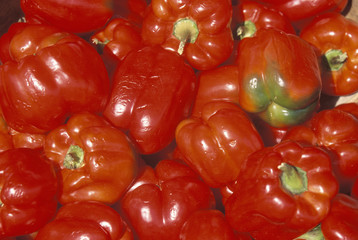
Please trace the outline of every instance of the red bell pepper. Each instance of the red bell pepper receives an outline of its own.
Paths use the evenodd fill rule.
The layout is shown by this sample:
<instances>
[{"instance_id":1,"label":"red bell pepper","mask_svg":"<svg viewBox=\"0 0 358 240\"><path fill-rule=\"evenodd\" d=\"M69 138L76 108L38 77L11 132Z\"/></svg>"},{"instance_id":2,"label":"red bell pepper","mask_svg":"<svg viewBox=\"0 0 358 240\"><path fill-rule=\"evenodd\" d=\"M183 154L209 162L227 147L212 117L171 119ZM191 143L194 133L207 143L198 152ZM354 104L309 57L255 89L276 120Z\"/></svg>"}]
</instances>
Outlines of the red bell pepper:
<instances>
[{"instance_id":1,"label":"red bell pepper","mask_svg":"<svg viewBox=\"0 0 358 240\"><path fill-rule=\"evenodd\" d=\"M126 131L136 145L139 152L143 154L150 154L158 152L168 145L174 140L175 128L179 122L189 116L196 91L197 78L192 68L176 53L166 50L159 46L147 46L136 51L130 52L120 65L117 68L114 74L113 87L107 104L104 111L104 116L115 126Z\"/></svg>"},{"instance_id":2,"label":"red bell pepper","mask_svg":"<svg viewBox=\"0 0 358 240\"><path fill-rule=\"evenodd\" d=\"M316 226L328 215L332 198L338 193L338 183L333 174L329 155L319 148L310 146L306 147L292 141L285 141L274 146L262 149L250 155L243 165L236 185L231 196L227 200L225 204L225 213L230 224L238 231L249 232L254 239L261 240L274 239L278 237L283 240L291 240L302 235Z\"/></svg>"},{"instance_id":3,"label":"red bell pepper","mask_svg":"<svg viewBox=\"0 0 358 240\"><path fill-rule=\"evenodd\" d=\"M14 148L28 148L39 149L43 148L45 140L45 134L40 134L22 133L10 128L9 130L9 134L11 138Z\"/></svg>"},{"instance_id":4,"label":"red bell pepper","mask_svg":"<svg viewBox=\"0 0 358 240\"><path fill-rule=\"evenodd\" d=\"M117 62L123 60L126 55L131 51L139 49L141 46L142 41L139 28L129 21L123 18L114 18L107 24L105 28L95 33L91 36L91 40L94 44L98 45L103 46L103 54L109 58L113 61Z\"/></svg>"},{"instance_id":5,"label":"red bell pepper","mask_svg":"<svg viewBox=\"0 0 358 240\"><path fill-rule=\"evenodd\" d=\"M85 201L80 201L78 202L70 203L63 206L59 209L54 219L43 227L39 231L34 240L76 240L80 239L113 240L119 240L132 239L132 235L131 231L118 212L117 212L111 207L99 202Z\"/></svg>"},{"instance_id":6,"label":"red bell pepper","mask_svg":"<svg viewBox=\"0 0 358 240\"><path fill-rule=\"evenodd\" d=\"M307 233L297 238L297 240L314 239L339 240L358 240L358 231L357 227L358 223L358 200L351 197L345 194L339 193L333 198L330 211L326 218L315 228Z\"/></svg>"},{"instance_id":7,"label":"red bell pepper","mask_svg":"<svg viewBox=\"0 0 358 240\"><path fill-rule=\"evenodd\" d=\"M251 118L253 119L253 123L257 126L257 129L262 137L262 138L264 142L265 146L273 146L278 143L282 141L283 137L285 136L287 132L290 127L285 127L281 128L273 127L267 123L258 118Z\"/></svg>"},{"instance_id":8,"label":"red bell pepper","mask_svg":"<svg viewBox=\"0 0 358 240\"><path fill-rule=\"evenodd\" d=\"M18 236L32 233L38 230L42 227L55 216L57 208L58 181L54 166L40 151L31 149L19 148L8 150L0 153L0 175L1 191L0 198L1 202L0 215L0 239L9 236Z\"/></svg>"},{"instance_id":9,"label":"red bell pepper","mask_svg":"<svg viewBox=\"0 0 358 240\"><path fill-rule=\"evenodd\" d=\"M323 13L330 12L336 12L338 13L343 12L348 5L349 0L289 0L259 0L259 1L267 3L272 6L273 6L287 16L291 21L298 31L302 29L307 24L315 17Z\"/></svg>"},{"instance_id":10,"label":"red bell pepper","mask_svg":"<svg viewBox=\"0 0 358 240\"><path fill-rule=\"evenodd\" d=\"M320 70L317 53L311 45L296 35L285 33L272 28L270 29L259 29L254 37L244 39L240 41L237 52L237 57L236 62L238 66L239 78L239 102L241 107L246 111L256 115L274 127L287 127L299 124L309 119L317 109L320 97L322 85L320 74Z\"/></svg>"},{"instance_id":11,"label":"red bell pepper","mask_svg":"<svg viewBox=\"0 0 358 240\"><path fill-rule=\"evenodd\" d=\"M218 102L207 103L203 108L200 117L192 117L184 120L177 126L176 133L176 139L177 147L184 157L184 161L196 171L203 179L206 183L212 187L219 187L230 183L238 178L241 170L241 165L250 154L262 148L263 144L261 137L245 112L236 105L229 102Z\"/></svg>"},{"instance_id":12,"label":"red bell pepper","mask_svg":"<svg viewBox=\"0 0 358 240\"><path fill-rule=\"evenodd\" d=\"M201 71L198 77L198 89L195 100L193 108L191 115L194 116L200 117L203 106L207 103L214 101L224 101L231 102L237 104L239 103L239 99L238 90L239 86L238 81L238 70L236 65L226 65L211 70Z\"/></svg>"},{"instance_id":13,"label":"red bell pepper","mask_svg":"<svg viewBox=\"0 0 358 240\"><path fill-rule=\"evenodd\" d=\"M60 28L66 31L79 33L84 32L88 32L96 30L104 26L108 20L112 17L113 13L110 0L80 0L74 1L52 0L21 0L21 8L25 14L25 17L28 22L43 23L49 24Z\"/></svg>"},{"instance_id":14,"label":"red bell pepper","mask_svg":"<svg viewBox=\"0 0 358 240\"><path fill-rule=\"evenodd\" d=\"M40 149L43 147L45 139L45 134L35 134L25 133L19 132L9 127L6 122L4 118L3 118L0 113L0 151L2 151L13 148L25 148Z\"/></svg>"},{"instance_id":15,"label":"red bell pepper","mask_svg":"<svg viewBox=\"0 0 358 240\"><path fill-rule=\"evenodd\" d=\"M190 215L197 210L204 209L211 209L215 207L215 200L212 192L208 186L202 181L199 178L193 170L187 166L179 162L172 160L163 160L158 163L154 169L147 165L139 177L118 204L118 208L123 211L124 215L137 234L138 239L145 240L153 239L160 240L170 240L179 239L179 235L183 224Z\"/></svg>"},{"instance_id":16,"label":"red bell pepper","mask_svg":"<svg viewBox=\"0 0 358 240\"><path fill-rule=\"evenodd\" d=\"M80 37L47 25L43 25L23 23L14 23L8 33L1 37L3 42L1 60L4 64L0 66L0 102L3 115L8 125L16 131L30 133L44 133L64 123L71 114L81 111L98 112L102 111L106 102L109 91L109 80L106 68L100 56L90 44Z\"/></svg>"},{"instance_id":17,"label":"red bell pepper","mask_svg":"<svg viewBox=\"0 0 358 240\"><path fill-rule=\"evenodd\" d=\"M333 153L333 162L334 170L341 183L341 191L345 192L350 190L352 186L352 180L358 176L358 117L342 109L342 110L338 107L319 112L310 122L310 126L315 134L317 141L317 145L325 147ZM358 107L358 103L350 103L351 108L354 104L357 112Z\"/></svg>"},{"instance_id":18,"label":"red bell pepper","mask_svg":"<svg viewBox=\"0 0 358 240\"><path fill-rule=\"evenodd\" d=\"M317 138L315 134L311 128L307 125L303 124L302 125L298 125L288 129L282 138L281 141L287 140L291 140L299 142L306 144L311 144L309 145L317 146Z\"/></svg>"},{"instance_id":19,"label":"red bell pepper","mask_svg":"<svg viewBox=\"0 0 358 240\"><path fill-rule=\"evenodd\" d=\"M358 103L346 103L338 106L334 108L321 111L314 116L311 120L304 125L292 127L286 134L283 139L286 140L288 139L307 143L313 145L319 146L324 148L332 154L332 159L333 169L341 185L341 191L348 191L351 189L352 181L358 174L358 117L347 111L358 112Z\"/></svg>"},{"instance_id":20,"label":"red bell pepper","mask_svg":"<svg viewBox=\"0 0 358 240\"><path fill-rule=\"evenodd\" d=\"M232 15L232 9L231 2L227 0L207 0L204 2L201 0L189 0L185 1L177 0L172 1L160 0L158 1L152 1L143 20L142 29L142 37L145 44L154 45L160 45L167 49L177 52L182 55L193 67L199 70L206 70L214 68L222 63L230 56L233 49L233 38L230 26Z\"/></svg>"},{"instance_id":21,"label":"red bell pepper","mask_svg":"<svg viewBox=\"0 0 358 240\"><path fill-rule=\"evenodd\" d=\"M358 91L358 69L356 49L358 48L358 23L345 17L338 13L328 13L317 17L306 27L301 32L300 37L315 46L319 51L322 57L322 92L328 95L340 96L353 94Z\"/></svg>"},{"instance_id":22,"label":"red bell pepper","mask_svg":"<svg viewBox=\"0 0 358 240\"><path fill-rule=\"evenodd\" d=\"M249 234L235 232L228 223L226 219L224 214L220 211L215 209L208 209L206 210L201 210L197 211L190 215L183 225L179 237L180 240L196 240L200 239L211 240L219 239L232 240L250 240L252 239Z\"/></svg>"},{"instance_id":23,"label":"red bell pepper","mask_svg":"<svg viewBox=\"0 0 358 240\"><path fill-rule=\"evenodd\" d=\"M358 228L357 230L358 222L358 200L352 198L347 195L343 194L338 194L332 201L331 205L331 209L328 215L321 223L321 229L324 236L326 240L332 239L341 240L345 239L354 240L358 240Z\"/></svg>"},{"instance_id":24,"label":"red bell pepper","mask_svg":"<svg viewBox=\"0 0 358 240\"><path fill-rule=\"evenodd\" d=\"M281 31L292 34L296 34L295 30L290 22L289 18L273 7L268 6L256 1L252 0L246 0L244 1L240 1L239 4L233 7L233 16L234 30L236 30L237 37L241 39L247 37L251 37L255 35L256 31L262 28L274 28Z\"/></svg>"},{"instance_id":25,"label":"red bell pepper","mask_svg":"<svg viewBox=\"0 0 358 240\"><path fill-rule=\"evenodd\" d=\"M336 106L335 105L335 109L341 110L345 112L349 113L356 117L358 120L358 106L357 102L345 102L347 103L342 103Z\"/></svg>"},{"instance_id":26,"label":"red bell pepper","mask_svg":"<svg viewBox=\"0 0 358 240\"><path fill-rule=\"evenodd\" d=\"M136 176L138 165L137 159L130 142L124 133L110 125L104 118L88 113L75 114L63 125L49 132L45 140L44 150L47 157L51 160L59 165L62 183L61 188L60 203L63 204L79 201L91 200L102 202L108 204L113 204L119 200Z\"/></svg>"}]
</instances>

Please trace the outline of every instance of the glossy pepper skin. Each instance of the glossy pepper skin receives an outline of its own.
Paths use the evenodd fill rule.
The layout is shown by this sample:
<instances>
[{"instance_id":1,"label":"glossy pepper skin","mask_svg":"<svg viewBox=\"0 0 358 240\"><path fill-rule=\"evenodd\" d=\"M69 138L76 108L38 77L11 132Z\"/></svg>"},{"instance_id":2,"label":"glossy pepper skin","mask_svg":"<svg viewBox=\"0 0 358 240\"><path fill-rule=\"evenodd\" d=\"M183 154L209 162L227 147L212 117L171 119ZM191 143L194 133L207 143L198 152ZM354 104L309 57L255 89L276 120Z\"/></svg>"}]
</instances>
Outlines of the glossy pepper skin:
<instances>
[{"instance_id":1,"label":"glossy pepper skin","mask_svg":"<svg viewBox=\"0 0 358 240\"><path fill-rule=\"evenodd\" d=\"M355 22L338 13L327 13L317 17L306 27L301 32L300 37L318 48L323 59L322 62L322 92L328 95L341 96L352 94L358 91L358 66L357 61L358 59L356 51L358 47L358 23Z\"/></svg>"},{"instance_id":2,"label":"glossy pepper skin","mask_svg":"<svg viewBox=\"0 0 358 240\"><path fill-rule=\"evenodd\" d=\"M21 8L25 14L26 20L29 22L42 23L49 24L70 32L78 33L94 31L104 26L108 20L112 17L113 13L110 0L78 0L74 1L56 0L21 0Z\"/></svg>"},{"instance_id":3,"label":"glossy pepper skin","mask_svg":"<svg viewBox=\"0 0 358 240\"><path fill-rule=\"evenodd\" d=\"M11 138L14 148L26 148L39 149L43 148L45 140L45 134L40 134L22 133L10 128L9 130L9 134Z\"/></svg>"},{"instance_id":4,"label":"glossy pepper skin","mask_svg":"<svg viewBox=\"0 0 358 240\"><path fill-rule=\"evenodd\" d=\"M178 54L164 49L159 46L147 46L135 51L131 52L116 69L113 80L113 87L103 114L116 127L126 131L135 144L139 152L143 154L151 154L159 151L168 145L174 140L175 128L179 122L189 116L196 92L197 78L193 70Z\"/></svg>"},{"instance_id":5,"label":"glossy pepper skin","mask_svg":"<svg viewBox=\"0 0 358 240\"><path fill-rule=\"evenodd\" d=\"M176 141L178 149L184 157L184 161L196 171L210 187L218 187L226 185L238 178L241 170L241 165L250 154L264 147L261 137L245 112L236 105L229 102L217 102L207 103L203 108L200 117L193 117L185 119L177 126L176 133Z\"/></svg>"},{"instance_id":6,"label":"glossy pepper skin","mask_svg":"<svg viewBox=\"0 0 358 240\"><path fill-rule=\"evenodd\" d=\"M322 87L319 64L317 54L311 45L297 36L273 29L262 29L257 32L255 37L241 39L238 48L236 62L238 66L239 76L239 104L245 111L256 114L262 119L274 127L287 127L301 123L309 119L316 110L319 102Z\"/></svg>"},{"instance_id":7,"label":"glossy pepper skin","mask_svg":"<svg viewBox=\"0 0 358 240\"><path fill-rule=\"evenodd\" d=\"M31 149L19 148L8 150L0 153L0 174L1 192L0 197L1 201L0 218L0 237L17 236L29 234L38 230L42 227L55 216L57 208L58 181L54 166L40 151Z\"/></svg>"},{"instance_id":8,"label":"glossy pepper skin","mask_svg":"<svg viewBox=\"0 0 358 240\"><path fill-rule=\"evenodd\" d=\"M245 37L251 37L255 35L256 31L262 28L273 28L292 34L296 33L288 17L274 7L271 7L254 0L247 0L243 1L240 1L239 4L233 7L233 22L235 26L233 26L236 31L237 37L241 39Z\"/></svg>"},{"instance_id":9,"label":"glossy pepper skin","mask_svg":"<svg viewBox=\"0 0 358 240\"><path fill-rule=\"evenodd\" d=\"M347 0L313 0L315 1L309 0L261 0L259 1L264 2L274 7L280 11L288 17L296 28L299 31L315 17L323 13L330 12L335 12L339 13L343 11L347 6L349 1Z\"/></svg>"},{"instance_id":10,"label":"glossy pepper skin","mask_svg":"<svg viewBox=\"0 0 358 240\"><path fill-rule=\"evenodd\" d=\"M45 134L34 134L23 132L19 132L9 127L4 119L0 113L0 152L1 152L8 149L15 148L25 148L40 149L43 147L45 136Z\"/></svg>"},{"instance_id":11,"label":"glossy pepper skin","mask_svg":"<svg viewBox=\"0 0 358 240\"><path fill-rule=\"evenodd\" d=\"M330 211L326 218L315 228L309 232L297 238L297 240L312 239L339 240L358 240L358 231L357 227L358 221L358 200L353 198L348 195L342 193L338 193L332 200L331 207Z\"/></svg>"},{"instance_id":12,"label":"glossy pepper skin","mask_svg":"<svg viewBox=\"0 0 358 240\"><path fill-rule=\"evenodd\" d=\"M41 149L43 146L45 139L45 134L35 134L19 132L9 127L6 122L4 118L3 118L0 113L0 152L8 149L15 148L24 148Z\"/></svg>"},{"instance_id":13,"label":"glossy pepper skin","mask_svg":"<svg viewBox=\"0 0 358 240\"><path fill-rule=\"evenodd\" d=\"M225 217L224 213L216 209L206 209L197 211L190 215L182 227L179 237L180 240L196 240L200 239L213 240L217 239L234 240L249 240L253 239L248 234L235 232L228 223Z\"/></svg>"},{"instance_id":14,"label":"glossy pepper skin","mask_svg":"<svg viewBox=\"0 0 358 240\"><path fill-rule=\"evenodd\" d=\"M338 183L333 174L329 155L319 148L310 146L304 146L292 141L286 141L278 144L273 147L269 147L251 154L243 166L236 186L232 194L227 200L225 204L226 217L234 229L243 232L249 232L254 239L274 239L278 236L282 239L292 240L318 225L329 213L331 200L338 193Z\"/></svg>"},{"instance_id":15,"label":"glossy pepper skin","mask_svg":"<svg viewBox=\"0 0 358 240\"><path fill-rule=\"evenodd\" d=\"M335 163L336 167L339 169L340 173L347 177L353 177L358 176L358 116L355 116L348 112L341 110L338 105L336 108L321 111L310 120L310 125L317 139L317 145L326 147L335 153L338 159ZM358 103L351 103L355 105L356 109L358 109Z\"/></svg>"},{"instance_id":16,"label":"glossy pepper skin","mask_svg":"<svg viewBox=\"0 0 358 240\"><path fill-rule=\"evenodd\" d=\"M200 117L203 106L206 104L213 101L222 101L231 102L237 104L239 103L238 88L239 88L238 79L238 69L236 65L226 65L212 69L204 71L200 71L198 75L198 88L194 103L193 109L190 116Z\"/></svg>"},{"instance_id":17,"label":"glossy pepper skin","mask_svg":"<svg viewBox=\"0 0 358 240\"><path fill-rule=\"evenodd\" d=\"M126 135L122 132L112 126L103 118L93 114L87 113L80 113L71 117L66 124L59 127L49 132L45 140L44 150L47 157L54 162L59 165L62 183L61 188L60 203L63 204L79 201L97 201L108 204L114 204L124 193L134 179L137 172L138 162L132 146Z\"/></svg>"},{"instance_id":18,"label":"glossy pepper skin","mask_svg":"<svg viewBox=\"0 0 358 240\"><path fill-rule=\"evenodd\" d=\"M113 61L118 62L124 59L125 56L131 51L138 50L142 45L142 41L140 33L140 29L133 23L126 19L122 18L112 18L104 28L98 31L91 36L91 40L94 44L98 45L103 46L103 54L107 56Z\"/></svg>"},{"instance_id":19,"label":"glossy pepper skin","mask_svg":"<svg viewBox=\"0 0 358 240\"><path fill-rule=\"evenodd\" d=\"M314 239L337 240L358 240L358 232L357 228L358 220L358 200L346 194L342 193L338 193L332 200L331 207L330 211L326 218L315 228L299 237L297 240Z\"/></svg>"},{"instance_id":20,"label":"glossy pepper skin","mask_svg":"<svg viewBox=\"0 0 358 240\"><path fill-rule=\"evenodd\" d=\"M189 217L185 222L180 232L179 239L182 240L186 240L205 239L209 240L220 239L232 240L247 239L251 240L251 238L243 238L236 237L234 231L228 223L223 213L216 209L207 209L203 210L200 210L193 213Z\"/></svg>"},{"instance_id":21,"label":"glossy pepper skin","mask_svg":"<svg viewBox=\"0 0 358 240\"><path fill-rule=\"evenodd\" d=\"M63 206L59 209L54 219L43 227L38 233L35 238L35 240L46 240L50 239L55 240L95 239L98 240L126 240L133 239L130 231L119 213L109 206L99 202L91 201L80 201L78 202L70 203Z\"/></svg>"},{"instance_id":22,"label":"glossy pepper skin","mask_svg":"<svg viewBox=\"0 0 358 240\"><path fill-rule=\"evenodd\" d=\"M324 236L326 240L341 240L345 239L356 240L358 239L358 230L356 226L358 225L358 200L344 194L338 194L332 201L330 213L328 215L321 223L321 229Z\"/></svg>"},{"instance_id":23,"label":"glossy pepper skin","mask_svg":"<svg viewBox=\"0 0 358 240\"><path fill-rule=\"evenodd\" d=\"M215 67L222 63L230 56L233 49L233 39L230 24L232 16L232 9L231 2L227 0L209 0L205 1L197 0L174 1L156 0L149 5L148 10L143 20L142 29L142 37L145 44L152 45L160 45L165 48L180 53L195 69L202 70L207 70Z\"/></svg>"},{"instance_id":24,"label":"glossy pepper skin","mask_svg":"<svg viewBox=\"0 0 358 240\"><path fill-rule=\"evenodd\" d=\"M215 205L214 195L210 189L198 176L193 170L184 164L175 160L170 160L164 159L157 164L155 168L148 166L145 167L139 177L134 183L121 200L118 205L137 235L138 239L145 240L155 239L160 240L174 240L178 239L183 224L190 215L197 210L204 209L213 209Z\"/></svg>"},{"instance_id":25,"label":"glossy pepper skin","mask_svg":"<svg viewBox=\"0 0 358 240\"><path fill-rule=\"evenodd\" d=\"M106 68L100 56L92 46L80 37L47 25L20 23L14 23L8 32L1 37L1 60L4 64L0 66L0 102L3 115L8 125L16 131L31 133L45 133L62 124L72 114L80 111L99 112L103 110L109 91L109 80Z\"/></svg>"},{"instance_id":26,"label":"glossy pepper skin","mask_svg":"<svg viewBox=\"0 0 358 240\"><path fill-rule=\"evenodd\" d=\"M288 139L307 143L313 145L322 147L331 153L333 169L341 185L341 191L345 192L350 190L353 180L358 174L358 116L354 115L358 110L358 103L345 103L337 106L331 109L327 109L319 112L309 121L303 125L293 127L288 130L282 140L286 140Z\"/></svg>"}]
</instances>

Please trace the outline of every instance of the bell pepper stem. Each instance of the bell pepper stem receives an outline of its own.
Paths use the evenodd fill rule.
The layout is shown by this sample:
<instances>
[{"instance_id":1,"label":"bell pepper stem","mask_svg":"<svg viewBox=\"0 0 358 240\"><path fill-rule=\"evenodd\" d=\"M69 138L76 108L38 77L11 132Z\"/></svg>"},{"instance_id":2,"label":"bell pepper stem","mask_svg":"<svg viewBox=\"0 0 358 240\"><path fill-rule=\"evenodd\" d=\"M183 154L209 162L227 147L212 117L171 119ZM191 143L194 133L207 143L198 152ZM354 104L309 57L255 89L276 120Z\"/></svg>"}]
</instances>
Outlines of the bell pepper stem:
<instances>
[{"instance_id":1,"label":"bell pepper stem","mask_svg":"<svg viewBox=\"0 0 358 240\"><path fill-rule=\"evenodd\" d=\"M177 52L181 55L183 54L185 46L188 43L195 43L196 40L199 34L199 31L196 23L194 20L187 18L183 18L178 20L174 23L173 32L173 36L179 40L180 42Z\"/></svg>"},{"instance_id":2,"label":"bell pepper stem","mask_svg":"<svg viewBox=\"0 0 358 240\"><path fill-rule=\"evenodd\" d=\"M348 56L346 52L343 52L339 49L331 49L325 52L324 57L331 71L337 71L341 69L348 58Z\"/></svg>"},{"instance_id":3,"label":"bell pepper stem","mask_svg":"<svg viewBox=\"0 0 358 240\"><path fill-rule=\"evenodd\" d=\"M305 233L299 237L294 239L294 240L297 239L314 240L325 240L325 238L323 234L321 229L321 225L319 224L314 228L306 233Z\"/></svg>"},{"instance_id":4,"label":"bell pepper stem","mask_svg":"<svg viewBox=\"0 0 358 240\"><path fill-rule=\"evenodd\" d=\"M186 45L186 41L180 41L179 48L178 46L178 51L177 51L181 56L183 54L185 45Z\"/></svg>"},{"instance_id":5,"label":"bell pepper stem","mask_svg":"<svg viewBox=\"0 0 358 240\"><path fill-rule=\"evenodd\" d=\"M105 45L110 42L110 40L100 41L99 39L95 38L93 38L92 41L93 44L98 45Z\"/></svg>"},{"instance_id":6,"label":"bell pepper stem","mask_svg":"<svg viewBox=\"0 0 358 240\"><path fill-rule=\"evenodd\" d=\"M76 169L81 168L84 164L84 152L82 148L76 145L71 145L68 150L66 154L64 159L63 166L68 169Z\"/></svg>"},{"instance_id":7,"label":"bell pepper stem","mask_svg":"<svg viewBox=\"0 0 358 240\"><path fill-rule=\"evenodd\" d=\"M243 23L243 25L240 25L237 29L236 33L239 38L241 39L254 36L257 30L255 25L252 21L248 20Z\"/></svg>"},{"instance_id":8,"label":"bell pepper stem","mask_svg":"<svg viewBox=\"0 0 358 240\"><path fill-rule=\"evenodd\" d=\"M285 162L282 162L278 167L279 170L281 170L280 178L282 187L288 192L291 194L296 195L300 194L306 191L307 191L307 179L306 172L300 168L292 165Z\"/></svg>"}]
</instances>

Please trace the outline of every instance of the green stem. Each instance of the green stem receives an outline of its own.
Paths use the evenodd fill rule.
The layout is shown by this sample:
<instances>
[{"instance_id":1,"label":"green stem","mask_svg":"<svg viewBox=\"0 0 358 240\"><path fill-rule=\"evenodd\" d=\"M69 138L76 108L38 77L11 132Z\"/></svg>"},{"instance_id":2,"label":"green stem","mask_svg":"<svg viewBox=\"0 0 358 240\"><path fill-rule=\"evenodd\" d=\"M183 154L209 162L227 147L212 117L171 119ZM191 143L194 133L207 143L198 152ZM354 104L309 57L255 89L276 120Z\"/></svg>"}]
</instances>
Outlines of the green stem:
<instances>
[{"instance_id":1,"label":"green stem","mask_svg":"<svg viewBox=\"0 0 358 240\"><path fill-rule=\"evenodd\" d=\"M173 28L173 36L177 38L180 42L180 44L177 52L181 55L183 54L186 43L195 43L196 40L199 34L199 31L196 22L193 20L188 18L184 18L176 21Z\"/></svg>"},{"instance_id":2,"label":"green stem","mask_svg":"<svg viewBox=\"0 0 358 240\"><path fill-rule=\"evenodd\" d=\"M314 240L325 240L325 238L323 234L321 229L321 225L320 224L308 232L304 234L297 238L296 239Z\"/></svg>"},{"instance_id":3,"label":"green stem","mask_svg":"<svg viewBox=\"0 0 358 240\"><path fill-rule=\"evenodd\" d=\"M110 42L110 40L106 40L103 42L96 38L94 38L93 40L92 38L92 43L96 45L105 45Z\"/></svg>"},{"instance_id":4,"label":"green stem","mask_svg":"<svg viewBox=\"0 0 358 240\"><path fill-rule=\"evenodd\" d=\"M241 25L238 27L236 32L238 37L241 39L248 37L252 37L256 32L257 30L255 24L251 21L248 20L243 23L243 25Z\"/></svg>"},{"instance_id":5,"label":"green stem","mask_svg":"<svg viewBox=\"0 0 358 240\"><path fill-rule=\"evenodd\" d=\"M306 172L300 168L284 162L278 166L278 169L282 171L281 172L280 176L281 184L285 190L291 194L295 194L294 195L303 193L303 192L307 191L307 179Z\"/></svg>"},{"instance_id":6,"label":"green stem","mask_svg":"<svg viewBox=\"0 0 358 240\"><path fill-rule=\"evenodd\" d=\"M328 64L330 70L333 71L337 71L341 69L344 64L347 60L348 56L346 52L342 52L340 49L331 49L327 51L326 50L325 56L324 54L325 59Z\"/></svg>"},{"instance_id":7,"label":"green stem","mask_svg":"<svg viewBox=\"0 0 358 240\"><path fill-rule=\"evenodd\" d=\"M84 164L84 152L82 148L76 145L71 145L68 150L65 156L63 165L64 165L65 168L70 169L76 169L81 168Z\"/></svg>"}]
</instances>

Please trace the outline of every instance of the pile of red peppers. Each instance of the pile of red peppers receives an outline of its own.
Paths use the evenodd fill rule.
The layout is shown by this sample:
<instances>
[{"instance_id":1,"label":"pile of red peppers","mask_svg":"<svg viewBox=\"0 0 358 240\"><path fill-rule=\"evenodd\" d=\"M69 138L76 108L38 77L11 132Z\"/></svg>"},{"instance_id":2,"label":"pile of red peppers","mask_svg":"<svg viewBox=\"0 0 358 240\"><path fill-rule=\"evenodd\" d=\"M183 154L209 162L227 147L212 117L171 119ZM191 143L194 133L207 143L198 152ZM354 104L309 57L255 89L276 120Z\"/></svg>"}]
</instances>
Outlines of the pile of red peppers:
<instances>
[{"instance_id":1,"label":"pile of red peppers","mask_svg":"<svg viewBox=\"0 0 358 240\"><path fill-rule=\"evenodd\" d=\"M358 102L336 103L338 98L358 94L358 23L346 16L354 4L348 0L83 0L20 0L17 12L22 18L2 26L0 43L0 239L9 240L153 240L311 240L358 240Z\"/></svg>"}]
</instances>

